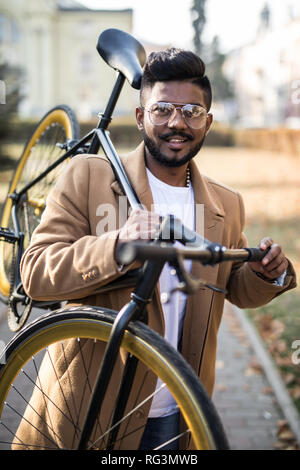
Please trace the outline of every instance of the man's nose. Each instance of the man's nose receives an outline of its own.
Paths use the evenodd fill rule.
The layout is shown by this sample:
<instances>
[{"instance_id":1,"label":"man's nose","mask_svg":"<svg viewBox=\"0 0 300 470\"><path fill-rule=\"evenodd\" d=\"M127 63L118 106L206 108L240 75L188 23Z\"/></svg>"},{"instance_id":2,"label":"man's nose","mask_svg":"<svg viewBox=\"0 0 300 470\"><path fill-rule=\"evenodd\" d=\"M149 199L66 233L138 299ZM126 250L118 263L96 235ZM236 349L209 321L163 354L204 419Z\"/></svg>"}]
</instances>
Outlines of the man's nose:
<instances>
[{"instance_id":1,"label":"man's nose","mask_svg":"<svg viewBox=\"0 0 300 470\"><path fill-rule=\"evenodd\" d=\"M171 128L175 128L179 129L186 128L188 127L183 117L183 115L181 109L182 108L175 108L173 113L168 122L168 127Z\"/></svg>"}]
</instances>

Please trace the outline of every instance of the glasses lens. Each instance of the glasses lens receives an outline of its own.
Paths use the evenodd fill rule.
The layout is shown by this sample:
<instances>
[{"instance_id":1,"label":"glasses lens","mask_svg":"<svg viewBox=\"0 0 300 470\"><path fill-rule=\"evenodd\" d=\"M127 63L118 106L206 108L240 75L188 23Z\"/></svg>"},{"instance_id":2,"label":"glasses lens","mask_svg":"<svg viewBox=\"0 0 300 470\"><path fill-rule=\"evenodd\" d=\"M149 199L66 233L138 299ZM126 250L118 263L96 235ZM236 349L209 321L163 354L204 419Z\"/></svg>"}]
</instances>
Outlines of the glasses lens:
<instances>
[{"instance_id":1,"label":"glasses lens","mask_svg":"<svg viewBox=\"0 0 300 470\"><path fill-rule=\"evenodd\" d=\"M151 120L154 125L160 125L166 123L170 118L175 108L171 103L163 102L158 102L160 103L155 103L151 106L150 110L150 114Z\"/></svg>"},{"instance_id":2,"label":"glasses lens","mask_svg":"<svg viewBox=\"0 0 300 470\"><path fill-rule=\"evenodd\" d=\"M207 114L205 109L201 106L197 105L188 104L182 107L182 113L185 120L185 121L189 127L194 128L200 128L204 126L206 121L206 118Z\"/></svg>"}]
</instances>

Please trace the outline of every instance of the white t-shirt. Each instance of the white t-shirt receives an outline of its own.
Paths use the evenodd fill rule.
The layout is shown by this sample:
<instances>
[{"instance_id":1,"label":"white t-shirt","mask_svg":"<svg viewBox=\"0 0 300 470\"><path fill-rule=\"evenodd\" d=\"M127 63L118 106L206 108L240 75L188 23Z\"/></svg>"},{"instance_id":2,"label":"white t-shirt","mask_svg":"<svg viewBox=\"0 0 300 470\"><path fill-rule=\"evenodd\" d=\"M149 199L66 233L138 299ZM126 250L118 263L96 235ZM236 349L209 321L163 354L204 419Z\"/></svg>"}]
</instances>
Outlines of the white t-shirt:
<instances>
[{"instance_id":1,"label":"white t-shirt","mask_svg":"<svg viewBox=\"0 0 300 470\"><path fill-rule=\"evenodd\" d=\"M173 214L176 218L180 219L185 226L193 230L195 225L194 216L194 195L192 185L188 188L171 186L158 179L147 169L148 178L152 193L154 205L151 210L162 216ZM167 294L178 285L178 279L173 268L166 263L161 274L159 281L160 291L165 323L165 338L176 350L182 334L182 329L185 311L186 297L184 293L177 291L173 293L168 303L165 302ZM173 413L175 411L176 403L171 395L166 388L163 388L154 396L151 407L149 417L156 417ZM184 263L186 268L190 271L191 267L191 260L185 260ZM161 381L158 379L157 390L161 385ZM180 242L176 242L180 247Z\"/></svg>"}]
</instances>

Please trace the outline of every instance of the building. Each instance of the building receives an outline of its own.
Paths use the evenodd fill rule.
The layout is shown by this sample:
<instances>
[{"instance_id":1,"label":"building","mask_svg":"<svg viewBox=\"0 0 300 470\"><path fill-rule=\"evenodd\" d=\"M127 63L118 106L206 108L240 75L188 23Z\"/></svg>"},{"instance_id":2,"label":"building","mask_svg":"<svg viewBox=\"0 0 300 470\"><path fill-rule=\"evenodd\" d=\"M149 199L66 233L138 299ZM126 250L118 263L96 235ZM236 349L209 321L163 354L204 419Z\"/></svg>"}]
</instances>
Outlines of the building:
<instances>
[{"instance_id":1,"label":"building","mask_svg":"<svg viewBox=\"0 0 300 470\"><path fill-rule=\"evenodd\" d=\"M225 64L224 71L233 84L236 98L235 114L232 119L241 127L277 127L283 125L289 127L299 127L300 123L300 63L298 58L300 47L300 15L289 15L286 22L279 27L275 27L272 22L272 8L266 5L261 14L261 18L256 37L252 42L229 53Z\"/></svg>"},{"instance_id":2,"label":"building","mask_svg":"<svg viewBox=\"0 0 300 470\"><path fill-rule=\"evenodd\" d=\"M67 104L73 108L81 120L89 119L103 110L114 83L116 72L107 66L96 50L97 41L100 33L107 28L117 28L131 33L133 17L132 9L118 10L93 10L74 0L0 0L0 61L22 68L22 92L25 96L18 109L22 116L39 117L51 107L60 104ZM137 101L138 93L126 82L115 112L122 115L132 113Z\"/></svg>"}]
</instances>

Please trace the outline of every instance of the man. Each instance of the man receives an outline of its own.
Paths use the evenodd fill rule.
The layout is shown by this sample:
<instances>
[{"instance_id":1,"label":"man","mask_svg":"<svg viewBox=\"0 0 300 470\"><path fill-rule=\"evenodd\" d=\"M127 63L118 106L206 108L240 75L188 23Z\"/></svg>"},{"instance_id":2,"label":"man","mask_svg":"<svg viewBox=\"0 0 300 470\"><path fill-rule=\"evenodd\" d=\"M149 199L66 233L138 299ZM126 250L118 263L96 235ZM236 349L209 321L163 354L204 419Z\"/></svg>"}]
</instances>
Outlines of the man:
<instances>
[{"instance_id":1,"label":"man","mask_svg":"<svg viewBox=\"0 0 300 470\"><path fill-rule=\"evenodd\" d=\"M101 224L101 205L111 205L119 216L119 202L122 192L105 157L89 155L74 157L49 197L46 210L21 263L22 278L25 290L33 298L42 300L51 299L72 301L80 304L99 305L119 310L129 298L129 290L99 295L92 294L96 288L124 274L131 266L119 266L116 257L117 248L125 241L136 239L149 240L156 234L160 216L171 211L187 226L199 230L195 206L204 205L204 236L210 240L232 248L238 248L247 245L243 234L244 214L242 199L238 193L202 175L194 158L199 152L212 123L212 116L209 112L211 104L211 89L202 60L191 52L173 49L150 55L144 69L141 91L141 104L136 111L137 125L143 136L143 143L131 154L121 159L132 185L145 209L132 212L124 224L105 232ZM149 324L178 348L199 376L210 395L213 391L217 333L223 311L224 295L204 288L186 300L178 291L169 304L163 302L165 294L175 285L173 273L166 267L163 272L153 301L149 308ZM261 249L271 248L262 262L239 264L224 263L214 268L205 268L197 264L186 264L195 276L228 289L227 299L240 307L258 307L296 285L294 270L279 246L266 236L260 243ZM135 434L124 443L131 449L138 439L143 450L157 445L156 437L169 437L166 431L178 428L178 416L174 411L171 397L166 394L152 401L145 433ZM38 417L30 416L36 427L43 426ZM29 432L26 423L21 423L20 434ZM49 369L49 382L55 380ZM172 312L171 321L169 315L170 308ZM161 410L165 417L160 418Z\"/></svg>"}]
</instances>

